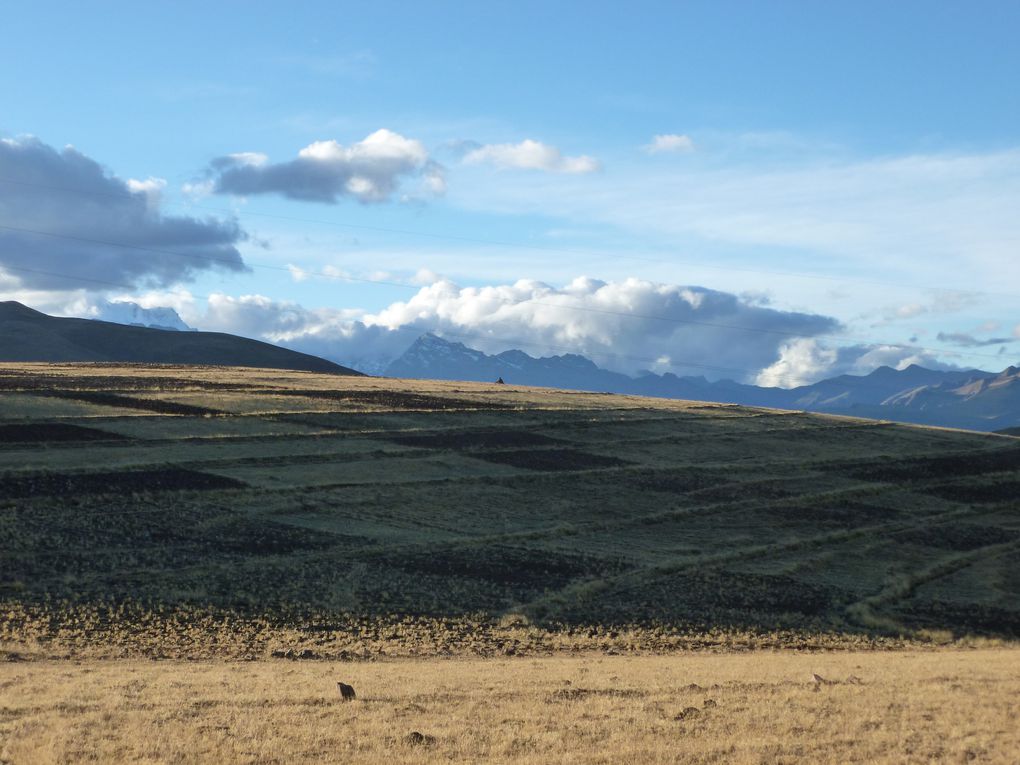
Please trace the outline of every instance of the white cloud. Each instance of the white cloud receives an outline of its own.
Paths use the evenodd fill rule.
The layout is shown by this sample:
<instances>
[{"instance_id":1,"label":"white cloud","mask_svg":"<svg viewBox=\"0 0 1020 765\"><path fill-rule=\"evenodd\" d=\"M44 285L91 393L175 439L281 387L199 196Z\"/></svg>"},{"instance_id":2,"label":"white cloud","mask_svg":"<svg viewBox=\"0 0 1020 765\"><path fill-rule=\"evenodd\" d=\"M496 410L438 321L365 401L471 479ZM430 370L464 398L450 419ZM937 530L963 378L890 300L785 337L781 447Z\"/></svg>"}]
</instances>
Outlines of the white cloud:
<instances>
[{"instance_id":1,"label":"white cloud","mask_svg":"<svg viewBox=\"0 0 1020 765\"><path fill-rule=\"evenodd\" d=\"M275 193L291 199L335 203L341 198L349 197L364 203L389 201L405 180L419 178L425 192L433 196L446 192L443 168L432 160L422 143L386 129L379 129L357 143L346 146L334 140L316 141L300 150L296 159L287 162L272 164L265 155L249 152L219 157L210 164L215 192L245 196Z\"/></svg>"},{"instance_id":2,"label":"white cloud","mask_svg":"<svg viewBox=\"0 0 1020 765\"><path fill-rule=\"evenodd\" d=\"M665 134L661 135L655 135L650 143L642 148L649 154L670 153L685 153L693 151L695 147L692 140L689 136L682 134Z\"/></svg>"},{"instance_id":3,"label":"white cloud","mask_svg":"<svg viewBox=\"0 0 1020 765\"><path fill-rule=\"evenodd\" d=\"M814 339L801 338L785 343L780 347L780 358L773 364L762 370L755 379L755 384L768 387L795 387L813 382L826 377L839 358L836 350L825 347Z\"/></svg>"},{"instance_id":4,"label":"white cloud","mask_svg":"<svg viewBox=\"0 0 1020 765\"><path fill-rule=\"evenodd\" d=\"M842 374L865 375L882 366L888 366L900 370L915 364L931 369L943 369L949 366L938 361L933 353L924 349L887 345L860 345L831 347L815 338L796 338L780 345L780 357L775 363L761 370L754 380L755 384L768 387L790 388L808 384Z\"/></svg>"},{"instance_id":5,"label":"white cloud","mask_svg":"<svg viewBox=\"0 0 1020 765\"><path fill-rule=\"evenodd\" d=\"M480 146L467 152L463 159L464 164L490 164L501 169L527 169L569 174L583 174L597 171L601 167L597 160L587 155L571 156L564 156L558 148L529 138L517 144L492 144Z\"/></svg>"},{"instance_id":6,"label":"white cloud","mask_svg":"<svg viewBox=\"0 0 1020 765\"><path fill-rule=\"evenodd\" d=\"M267 340L371 372L381 372L424 332L448 333L452 338L492 354L517 347L536 356L572 352L588 356L602 367L632 374L644 369L681 374L750 379L763 367L774 364L790 334L807 337L837 330L839 324L825 316L780 311L747 303L736 296L699 287L661 284L637 279L607 282L581 277L560 288L532 280L482 287L462 287L425 270L416 277L427 284L408 300L394 303L382 310L310 308L260 295L211 295L203 312L186 293L156 293L132 299L144 307L173 306L190 326Z\"/></svg>"},{"instance_id":7,"label":"white cloud","mask_svg":"<svg viewBox=\"0 0 1020 765\"><path fill-rule=\"evenodd\" d=\"M215 293L208 299L206 311L196 315L183 314L186 321L205 330L221 331L273 342L300 351L327 358L369 373L380 373L412 343L421 332L417 330L392 330L379 326L368 326L358 318L364 313L356 310L309 309L293 302L277 301L262 295L246 295L235 297Z\"/></svg>"},{"instance_id":8,"label":"white cloud","mask_svg":"<svg viewBox=\"0 0 1020 765\"><path fill-rule=\"evenodd\" d=\"M838 323L825 316L780 311L747 303L736 296L699 287L662 284L636 279L610 283L581 277L560 288L533 280L483 287L462 287L443 279L421 289L414 297L363 317L364 323L394 329L413 326L430 331L472 336L468 344L491 353L518 347L538 354L567 351L588 355L607 368L633 373L670 357L677 373L744 378L776 360L779 346L792 334L807 336L838 330Z\"/></svg>"},{"instance_id":9,"label":"white cloud","mask_svg":"<svg viewBox=\"0 0 1020 765\"><path fill-rule=\"evenodd\" d=\"M424 286L430 285L443 279L440 275L427 268L419 268L411 280L411 283Z\"/></svg>"},{"instance_id":10,"label":"white cloud","mask_svg":"<svg viewBox=\"0 0 1020 765\"><path fill-rule=\"evenodd\" d=\"M207 181L187 182L182 184L181 189L183 194L192 200L198 201L214 194L215 184L212 180L205 180Z\"/></svg>"},{"instance_id":11,"label":"white cloud","mask_svg":"<svg viewBox=\"0 0 1020 765\"><path fill-rule=\"evenodd\" d=\"M163 192L167 184L166 179L151 177L143 181L135 179L127 179L126 183L127 187L132 193L145 195L148 207L150 211L158 213L159 208L162 201Z\"/></svg>"},{"instance_id":12,"label":"white cloud","mask_svg":"<svg viewBox=\"0 0 1020 765\"><path fill-rule=\"evenodd\" d=\"M293 281L298 283L306 281L312 276L307 270L293 264L288 264L287 267Z\"/></svg>"}]
</instances>

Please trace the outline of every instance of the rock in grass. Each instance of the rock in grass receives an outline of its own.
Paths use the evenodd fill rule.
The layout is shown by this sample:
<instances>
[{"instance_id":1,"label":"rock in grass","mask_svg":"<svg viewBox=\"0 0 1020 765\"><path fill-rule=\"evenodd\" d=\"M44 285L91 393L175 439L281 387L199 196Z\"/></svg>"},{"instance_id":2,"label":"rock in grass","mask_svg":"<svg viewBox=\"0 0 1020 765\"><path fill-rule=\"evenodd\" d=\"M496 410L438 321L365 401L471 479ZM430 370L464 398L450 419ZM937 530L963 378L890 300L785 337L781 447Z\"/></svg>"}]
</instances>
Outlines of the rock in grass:
<instances>
[{"instance_id":1,"label":"rock in grass","mask_svg":"<svg viewBox=\"0 0 1020 765\"><path fill-rule=\"evenodd\" d=\"M355 700L356 694L354 688L350 685L341 682L337 682L337 688L343 702Z\"/></svg>"},{"instance_id":2,"label":"rock in grass","mask_svg":"<svg viewBox=\"0 0 1020 765\"><path fill-rule=\"evenodd\" d=\"M412 731L404 739L407 744L413 746L433 746L436 742L436 738L433 736L428 734L424 734L418 731Z\"/></svg>"}]
</instances>

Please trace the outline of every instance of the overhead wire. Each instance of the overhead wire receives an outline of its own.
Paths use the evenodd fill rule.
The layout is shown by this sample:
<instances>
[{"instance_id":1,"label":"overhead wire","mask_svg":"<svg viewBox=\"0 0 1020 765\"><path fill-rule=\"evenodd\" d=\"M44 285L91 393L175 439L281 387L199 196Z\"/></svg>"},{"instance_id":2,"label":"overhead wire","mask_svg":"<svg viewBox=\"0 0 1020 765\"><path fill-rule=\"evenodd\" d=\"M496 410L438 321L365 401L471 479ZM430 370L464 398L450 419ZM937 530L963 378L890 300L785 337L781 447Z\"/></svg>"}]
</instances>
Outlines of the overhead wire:
<instances>
[{"instance_id":1,"label":"overhead wire","mask_svg":"<svg viewBox=\"0 0 1020 765\"><path fill-rule=\"evenodd\" d=\"M698 320L610 310L559 302L549 303L535 297L518 299L493 295L489 298L508 305L530 304L559 309L614 316L630 319L639 319L728 330L767 334L794 338L807 337L843 340L860 340L885 347L916 351L999 359L998 355L986 354L955 349L926 347L910 344L884 342L845 333L812 333L725 324ZM5 230L96 245L120 248L163 255L284 272L294 273L289 266L247 262L196 253L185 253L141 245L121 243L108 240L0 224L0 230ZM334 280L341 280L420 290L422 285L405 282L299 269L303 275ZM40 270L3 265L4 268L96 283L107 283L102 280L49 273ZM109 284L123 289L136 290L133 286Z\"/></svg>"},{"instance_id":2,"label":"overhead wire","mask_svg":"<svg viewBox=\"0 0 1020 765\"><path fill-rule=\"evenodd\" d=\"M590 257L593 252L545 245L503 241L473 237L414 230L263 212L247 209L226 208L195 203L161 200L164 205L195 209L235 217L255 217L384 233L427 238L560 254L572 254ZM617 260L631 260L668 265L692 265L696 267L729 272L740 272L831 281L840 283L851 282L934 292L969 292L985 295L1020 298L1020 293L1008 293L986 290L963 290L958 286L923 285L842 275L838 276L800 271L785 271L716 264L690 260L653 258L627 253L614 252L605 256ZM138 192L107 192L31 182L0 176L0 183L56 191L121 199L138 200Z\"/></svg>"}]
</instances>

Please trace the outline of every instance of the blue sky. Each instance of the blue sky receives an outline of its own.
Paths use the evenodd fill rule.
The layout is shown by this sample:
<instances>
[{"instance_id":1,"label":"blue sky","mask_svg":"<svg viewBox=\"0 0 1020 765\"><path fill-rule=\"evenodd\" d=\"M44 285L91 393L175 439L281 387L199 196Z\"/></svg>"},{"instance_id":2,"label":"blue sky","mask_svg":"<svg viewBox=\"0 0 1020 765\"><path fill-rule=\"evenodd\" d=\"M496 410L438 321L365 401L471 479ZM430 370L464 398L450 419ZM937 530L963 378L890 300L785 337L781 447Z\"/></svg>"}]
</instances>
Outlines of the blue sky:
<instances>
[{"instance_id":1,"label":"blue sky","mask_svg":"<svg viewBox=\"0 0 1020 765\"><path fill-rule=\"evenodd\" d=\"M350 360L351 344L400 345L360 333L367 327L459 330L487 350L501 350L510 338L536 356L564 348L605 355L634 349L664 370L693 374L726 343L740 349L725 362L749 378L780 384L887 363L945 363L996 369L1016 361L1020 344L1020 60L1018 3L511 3L94 3L34 3L6 8L0 48L0 136L20 159L21 188L0 160L0 224L79 238L59 240L21 231L0 239L0 269L7 263L5 294L58 312L87 314L100 299L117 298L176 307L193 325L259 336ZM119 211L95 203L97 191L64 165L33 176L27 136L59 153L67 145L149 200L148 219L128 230ZM120 268L96 242L136 245L135 259L182 247L232 247L249 269ZM306 171L318 162L343 172L337 194L309 193ZM243 234L225 245L212 228L181 235L181 218L231 220ZM51 273L76 270L79 279L32 281L24 262L28 252ZM758 345L716 336L709 325L758 331ZM687 285L735 296L736 303L692 298ZM370 169L356 147L375 134ZM605 361L631 372L638 363Z\"/></svg>"}]
</instances>

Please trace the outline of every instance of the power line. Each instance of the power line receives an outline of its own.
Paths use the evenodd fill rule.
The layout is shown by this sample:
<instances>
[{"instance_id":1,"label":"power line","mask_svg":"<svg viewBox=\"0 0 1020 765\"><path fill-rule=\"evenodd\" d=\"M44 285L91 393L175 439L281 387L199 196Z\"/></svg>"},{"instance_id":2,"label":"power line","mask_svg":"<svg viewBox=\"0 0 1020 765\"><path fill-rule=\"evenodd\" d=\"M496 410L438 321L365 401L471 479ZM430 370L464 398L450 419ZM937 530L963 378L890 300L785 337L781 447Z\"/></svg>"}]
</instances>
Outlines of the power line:
<instances>
[{"instance_id":1,"label":"power line","mask_svg":"<svg viewBox=\"0 0 1020 765\"><path fill-rule=\"evenodd\" d=\"M593 253L574 249L550 247L541 245L487 239L346 222L234 209L197 204L162 200L166 205L207 211L231 216L256 217L385 233L477 244L494 247L505 247L542 252L580 255L588 257ZM928 291L961 292L959 287L932 286L847 276L833 276L815 273L750 268L729 265L723 266L698 261L671 259L652 258L626 253L612 253L611 258L669 265L687 265L714 270L814 279L843 283L850 282ZM137 196L131 192L105 192L29 182L0 176L0 183L86 195L135 200ZM982 289L965 291L985 295L1020 298L1020 294L997 292Z\"/></svg>"},{"instance_id":2,"label":"power line","mask_svg":"<svg viewBox=\"0 0 1020 765\"><path fill-rule=\"evenodd\" d=\"M527 303L547 307L629 318L651 320L683 325L703 326L711 328L767 334L793 338L810 337L837 339L856 339L887 347L933 353L960 354L960 350L882 342L860 336L831 333L817 333L808 335L803 332L731 325L688 319L622 312L569 304L543 302L537 298L527 298L516 300L494 296L493 299L506 305L516 305ZM0 224L0 229L85 243L177 257L181 257L235 265L237 261L194 253L184 253L157 248L109 241ZM336 279L419 290L421 285L394 281L302 270L303 274L329 279ZM247 267L291 273L290 267L248 262ZM68 275L48 274L47 275L100 283L104 281ZM999 359L999 355L965 352L965 356ZM15 270L43 274L46 272L31 269L3 266ZM132 291L138 289L132 286L108 284Z\"/></svg>"}]
</instances>

